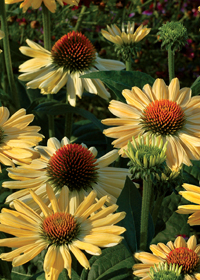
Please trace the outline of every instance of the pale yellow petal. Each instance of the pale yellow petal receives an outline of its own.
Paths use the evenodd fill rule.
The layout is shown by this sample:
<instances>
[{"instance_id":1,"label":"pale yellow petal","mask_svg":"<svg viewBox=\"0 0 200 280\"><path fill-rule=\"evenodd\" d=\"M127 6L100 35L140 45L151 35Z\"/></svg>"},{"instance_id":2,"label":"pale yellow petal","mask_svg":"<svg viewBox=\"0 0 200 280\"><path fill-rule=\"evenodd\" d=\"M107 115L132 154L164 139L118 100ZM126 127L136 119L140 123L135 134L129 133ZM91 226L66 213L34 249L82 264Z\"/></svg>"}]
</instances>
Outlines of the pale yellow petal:
<instances>
[{"instance_id":1,"label":"pale yellow petal","mask_svg":"<svg viewBox=\"0 0 200 280\"><path fill-rule=\"evenodd\" d=\"M90 268L90 266L89 262L83 252L78 249L77 247L72 244L69 244L68 246L70 250L74 255L75 257L84 268L86 269Z\"/></svg>"},{"instance_id":2,"label":"pale yellow petal","mask_svg":"<svg viewBox=\"0 0 200 280\"><path fill-rule=\"evenodd\" d=\"M186 247L187 249L187 244L183 237L181 236L179 236L175 239L174 244L175 248Z\"/></svg>"}]
</instances>

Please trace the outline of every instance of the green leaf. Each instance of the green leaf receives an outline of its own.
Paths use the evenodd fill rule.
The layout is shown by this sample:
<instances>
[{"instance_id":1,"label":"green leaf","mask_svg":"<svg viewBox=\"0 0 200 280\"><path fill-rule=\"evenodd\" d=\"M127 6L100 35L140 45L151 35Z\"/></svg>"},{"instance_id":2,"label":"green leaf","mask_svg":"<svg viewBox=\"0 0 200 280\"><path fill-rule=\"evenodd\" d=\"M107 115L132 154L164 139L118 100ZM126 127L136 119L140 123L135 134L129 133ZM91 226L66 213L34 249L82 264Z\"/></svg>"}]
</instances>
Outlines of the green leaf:
<instances>
[{"instance_id":1,"label":"green leaf","mask_svg":"<svg viewBox=\"0 0 200 280\"><path fill-rule=\"evenodd\" d=\"M91 113L81 108L73 107L67 104L58 104L58 102L46 102L37 106L34 110L38 112L42 112L47 114L50 115L58 115L62 114L64 115L68 113L71 113L78 114L94 123L99 129L99 130L103 131L104 127L104 125Z\"/></svg>"},{"instance_id":2,"label":"green leaf","mask_svg":"<svg viewBox=\"0 0 200 280\"><path fill-rule=\"evenodd\" d=\"M15 271L11 273L12 280L45 280L45 273L43 271L34 275L27 275L22 273L16 272ZM69 274L64 272L65 268L60 274L58 278L58 280L70 280L70 279L67 275ZM80 278L78 274L72 269L72 275L71 280L80 280Z\"/></svg>"},{"instance_id":3,"label":"green leaf","mask_svg":"<svg viewBox=\"0 0 200 280\"><path fill-rule=\"evenodd\" d=\"M125 279L127 280L132 279L132 267L134 263L134 260L132 255L126 248L123 244L119 244L119 245L113 247L107 248L103 250L101 255L99 256L93 256L90 260L91 269L90 270L86 270L84 269L81 275L80 280L115 280L120 280Z\"/></svg>"},{"instance_id":4,"label":"green leaf","mask_svg":"<svg viewBox=\"0 0 200 280\"><path fill-rule=\"evenodd\" d=\"M125 71L121 70L123 71L103 71L95 72L84 75L80 77L83 78L99 79L104 83L105 83L107 87L111 89L121 101L125 101L124 97L122 95L122 91L125 89L130 89L134 86L136 86L142 89L145 84L148 84L153 85L155 79L153 78L149 75L145 73L137 71Z\"/></svg>"},{"instance_id":5,"label":"green leaf","mask_svg":"<svg viewBox=\"0 0 200 280\"><path fill-rule=\"evenodd\" d=\"M35 278L32 277L34 276L28 275L14 271L11 273L11 279L14 280L37 280L35 279L40 280L45 280L45 278L40 278L35 275Z\"/></svg>"},{"instance_id":6,"label":"green leaf","mask_svg":"<svg viewBox=\"0 0 200 280\"><path fill-rule=\"evenodd\" d=\"M195 179L197 179L195 180L200 181L200 161L194 160L192 161L191 161L193 165L192 166L188 166L184 165L183 167L183 171L187 173ZM198 185L198 182L197 181L197 185Z\"/></svg>"},{"instance_id":7,"label":"green leaf","mask_svg":"<svg viewBox=\"0 0 200 280\"><path fill-rule=\"evenodd\" d=\"M197 77L197 78L194 82L191 87L192 91L192 96L194 96L199 95L200 91L200 77Z\"/></svg>"},{"instance_id":8,"label":"green leaf","mask_svg":"<svg viewBox=\"0 0 200 280\"><path fill-rule=\"evenodd\" d=\"M132 254L138 250L139 249L140 241L140 227L141 213L142 199L140 194L134 183L133 183L129 177L127 177L125 183L125 185L118 199L116 204L119 205L118 212L125 211L126 213L126 217L117 224L126 228L126 230L123 235L124 236L124 240L123 241L126 246ZM149 214L148 236L148 243L149 245L154 235L154 227L152 219L150 215Z\"/></svg>"},{"instance_id":9,"label":"green leaf","mask_svg":"<svg viewBox=\"0 0 200 280\"><path fill-rule=\"evenodd\" d=\"M195 96L200 94L200 81L192 87L192 96Z\"/></svg>"},{"instance_id":10,"label":"green leaf","mask_svg":"<svg viewBox=\"0 0 200 280\"><path fill-rule=\"evenodd\" d=\"M165 243L169 241L174 241L177 236L177 235L184 234L188 236L190 235L190 228L189 224L187 224L188 215L179 214L175 212L178 208L178 205L184 204L188 204L188 201L183 198L179 195L172 193L171 195L164 198L162 205L160 209L158 217L159 221L160 224L165 225L164 229L158 233L152 241L153 245L155 243L161 242Z\"/></svg>"}]
</instances>

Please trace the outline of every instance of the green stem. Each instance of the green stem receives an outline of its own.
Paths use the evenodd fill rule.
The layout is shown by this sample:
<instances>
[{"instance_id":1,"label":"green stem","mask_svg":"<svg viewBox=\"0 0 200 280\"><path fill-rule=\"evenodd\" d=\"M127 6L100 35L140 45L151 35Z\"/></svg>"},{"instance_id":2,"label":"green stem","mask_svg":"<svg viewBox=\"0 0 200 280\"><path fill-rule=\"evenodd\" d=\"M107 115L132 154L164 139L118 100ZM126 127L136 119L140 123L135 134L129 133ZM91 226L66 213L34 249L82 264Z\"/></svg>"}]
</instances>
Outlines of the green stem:
<instances>
[{"instance_id":1,"label":"green stem","mask_svg":"<svg viewBox=\"0 0 200 280\"><path fill-rule=\"evenodd\" d=\"M44 4L43 2L42 7L42 12L43 24L43 28L44 44L44 48L48 50L49 51L51 51L51 30L50 17L50 13L48 9Z\"/></svg>"},{"instance_id":2,"label":"green stem","mask_svg":"<svg viewBox=\"0 0 200 280\"><path fill-rule=\"evenodd\" d=\"M20 46L23 42L24 34L24 26L22 26L21 35L20 42Z\"/></svg>"},{"instance_id":3,"label":"green stem","mask_svg":"<svg viewBox=\"0 0 200 280\"><path fill-rule=\"evenodd\" d=\"M79 28L83 19L84 14L86 10L86 6L84 5L83 5L80 13L76 24L74 28L74 31L77 31Z\"/></svg>"},{"instance_id":4,"label":"green stem","mask_svg":"<svg viewBox=\"0 0 200 280\"><path fill-rule=\"evenodd\" d=\"M50 20L50 13L47 7L46 7L43 2L42 7L43 26L44 44L44 48L48 50L49 51L51 51L51 31L50 25L51 27ZM52 115L48 115L49 134L49 139L50 137L54 137L55 133L54 122L54 116ZM50 94L48 94L47 97L48 100L51 101L53 100L53 96Z\"/></svg>"},{"instance_id":5,"label":"green stem","mask_svg":"<svg viewBox=\"0 0 200 280\"><path fill-rule=\"evenodd\" d=\"M160 208L162 204L163 200L165 196L165 194L161 195L158 194L153 210L152 215L153 222L155 227L156 225L157 219L159 211L160 211Z\"/></svg>"},{"instance_id":6,"label":"green stem","mask_svg":"<svg viewBox=\"0 0 200 280\"><path fill-rule=\"evenodd\" d=\"M172 50L171 51L171 47L169 47L168 52L168 64L169 78L169 82L171 82L171 80L175 77L174 66L174 54Z\"/></svg>"},{"instance_id":7,"label":"green stem","mask_svg":"<svg viewBox=\"0 0 200 280\"><path fill-rule=\"evenodd\" d=\"M4 36L3 41L4 50L3 52L5 59L6 70L7 72L9 84L12 96L13 103L14 103L16 108L19 109L21 108L18 96L18 94L14 78L12 67L12 63L10 51L10 47L8 33L8 29L6 15L5 6L5 2L4 0L0 0L0 12L1 26L1 30L3 30L5 34L5 38Z\"/></svg>"},{"instance_id":8,"label":"green stem","mask_svg":"<svg viewBox=\"0 0 200 280\"><path fill-rule=\"evenodd\" d=\"M140 250L146 250L147 244L148 227L148 223L151 198L152 187L152 183L149 176L145 179L147 180L143 180L143 190L142 203L141 218L140 237Z\"/></svg>"},{"instance_id":9,"label":"green stem","mask_svg":"<svg viewBox=\"0 0 200 280\"><path fill-rule=\"evenodd\" d=\"M131 54L129 54L129 56L128 61L127 59L125 63L126 65L126 71L131 71Z\"/></svg>"},{"instance_id":10,"label":"green stem","mask_svg":"<svg viewBox=\"0 0 200 280\"><path fill-rule=\"evenodd\" d=\"M5 93L8 92L8 80L6 71L5 60L3 53L1 53L0 56L0 66L1 66L0 70L3 74L3 76L2 87ZM0 42L0 49L3 49L3 42Z\"/></svg>"},{"instance_id":11,"label":"green stem","mask_svg":"<svg viewBox=\"0 0 200 280\"><path fill-rule=\"evenodd\" d=\"M73 113L67 113L65 119L65 130L64 135L70 140L72 132L73 117Z\"/></svg>"},{"instance_id":12,"label":"green stem","mask_svg":"<svg viewBox=\"0 0 200 280\"><path fill-rule=\"evenodd\" d=\"M70 141L70 139L72 132L73 117L73 113L68 112L65 117L65 121L64 136L66 136ZM68 97L67 88L66 91L66 104L68 104Z\"/></svg>"}]
</instances>

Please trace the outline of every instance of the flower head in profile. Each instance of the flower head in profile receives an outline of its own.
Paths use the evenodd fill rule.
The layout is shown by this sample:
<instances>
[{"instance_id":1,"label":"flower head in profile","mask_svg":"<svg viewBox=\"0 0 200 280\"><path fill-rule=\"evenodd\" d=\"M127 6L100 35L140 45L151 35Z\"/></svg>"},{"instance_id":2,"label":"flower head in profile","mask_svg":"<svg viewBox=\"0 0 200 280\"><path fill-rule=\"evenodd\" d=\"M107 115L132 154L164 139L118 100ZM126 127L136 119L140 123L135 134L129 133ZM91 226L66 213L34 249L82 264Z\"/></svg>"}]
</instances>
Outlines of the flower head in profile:
<instances>
[{"instance_id":1,"label":"flower head in profile","mask_svg":"<svg viewBox=\"0 0 200 280\"><path fill-rule=\"evenodd\" d=\"M26 12L29 7L31 7L34 9L38 9L43 4L47 7L50 12L55 13L56 9L56 1L54 0L5 0L5 4L12 4L22 2L20 5L20 8L22 8L24 13ZM80 0L57 0L58 3L62 6L64 6L64 3L70 4L78 6Z\"/></svg>"},{"instance_id":2,"label":"flower head in profile","mask_svg":"<svg viewBox=\"0 0 200 280\"><path fill-rule=\"evenodd\" d=\"M81 98L83 93L84 89L90 93L97 94L104 99L108 99L110 95L100 80L96 79L80 78L80 76L88 73L106 70L121 70L125 68L124 63L114 60L103 59L99 58L93 45L87 37L80 32L72 31L60 38L53 46L51 52L48 51L36 43L29 40L26 41L29 47L20 47L20 51L24 54L33 58L20 65L19 72L26 72L18 77L19 79L25 81L30 81L26 84L28 88L40 88L42 94L56 94L62 87L67 86L68 100L72 106L76 106L76 95Z\"/></svg>"},{"instance_id":3,"label":"flower head in profile","mask_svg":"<svg viewBox=\"0 0 200 280\"><path fill-rule=\"evenodd\" d=\"M133 23L128 22L127 26L127 30L125 30L124 22L122 25L122 32L115 24L107 27L108 31L104 30L101 30L102 35L108 40L115 44L116 45L115 50L119 56L126 60L132 55L137 57L137 53L140 49L139 45L138 44L144 37L148 35L151 29L146 27L146 26L141 25L137 28L135 32L134 31L135 24Z\"/></svg>"},{"instance_id":4,"label":"flower head in profile","mask_svg":"<svg viewBox=\"0 0 200 280\"><path fill-rule=\"evenodd\" d=\"M0 30L0 40L4 38L5 34L4 32ZM0 50L0 54L2 52L1 48Z\"/></svg>"},{"instance_id":5,"label":"flower head in profile","mask_svg":"<svg viewBox=\"0 0 200 280\"><path fill-rule=\"evenodd\" d=\"M197 240L194 235L189 238L187 243L182 236L178 236L174 242L170 241L166 244L161 243L150 245L150 249L153 254L145 252L135 253L135 258L141 262L133 266L133 274L140 278L143 280L151 280L149 273L151 270L150 268L157 266L161 264L175 265L182 266L181 273L184 280L188 280L191 279L196 280L200 279L200 244L197 244Z\"/></svg>"},{"instance_id":6,"label":"flower head in profile","mask_svg":"<svg viewBox=\"0 0 200 280\"><path fill-rule=\"evenodd\" d=\"M176 212L180 214L192 214L188 219L188 224L189 222L190 226L200 225L200 187L198 186L193 185L184 183L182 186L186 191L180 191L179 194L192 203L194 203L195 204L182 205L178 206L178 210Z\"/></svg>"},{"instance_id":7,"label":"flower head in profile","mask_svg":"<svg viewBox=\"0 0 200 280\"><path fill-rule=\"evenodd\" d=\"M107 27L108 31L104 30L101 30L102 35L108 40L114 43L114 44L122 46L123 45L130 45L136 43L137 43L143 39L144 37L148 35L151 29L146 27L146 26L141 25L137 28L135 32L134 31L135 27L135 23L132 23L132 25L129 21L127 25L127 30L125 30L124 23L122 25L122 32L115 24Z\"/></svg>"},{"instance_id":8,"label":"flower head in profile","mask_svg":"<svg viewBox=\"0 0 200 280\"><path fill-rule=\"evenodd\" d=\"M0 231L16 236L0 240L0 246L4 246L18 248L8 253L1 253L0 258L5 261L12 261L12 265L16 267L28 262L45 249L47 250L44 261L45 280L57 280L63 269L67 269L69 277L71 278L71 262L72 264L71 252L85 269L91 268L89 262L82 250L84 250L90 254L95 255L100 255L102 250L98 247L107 247L114 246L121 242L123 237L119 236L125 231L125 228L114 225L125 217L125 212L113 213L117 208L116 204L103 209L102 208L108 197L104 196L95 204L96 192L92 191L89 195L75 210L70 208L69 199L69 191L67 187L63 188L57 201L51 186L47 186L46 191L53 209L48 208L41 198L32 191L30 191L33 198L40 208L44 215L40 216L24 203L18 200L14 200L14 206L16 210L2 209L0 216Z\"/></svg>"},{"instance_id":9,"label":"flower head in profile","mask_svg":"<svg viewBox=\"0 0 200 280\"><path fill-rule=\"evenodd\" d=\"M28 126L34 120L34 115L30 114L26 115L26 109L20 109L9 118L10 114L8 108L1 106L0 109L0 163L5 165L14 167L14 161L21 163L30 163L35 156L39 154L31 148L36 145L43 139L43 135L39 134L40 126ZM1 172L1 165L0 170Z\"/></svg>"},{"instance_id":10,"label":"flower head in profile","mask_svg":"<svg viewBox=\"0 0 200 280\"><path fill-rule=\"evenodd\" d=\"M167 164L171 169L176 170L183 163L187 165L192 165L190 160L199 159L200 157L200 134L199 130L200 110L200 96L191 97L191 89L187 87L180 89L179 79L173 78L169 86L166 85L163 79L156 79L152 87L148 84L144 85L143 90L135 86L130 90L126 89L122 91L122 95L125 97L127 104L113 100L110 102L109 109L117 118L106 119L102 121L103 124L116 127L109 128L104 130L104 134L109 137L116 138L112 143L116 148L120 148L119 153L124 156L124 149L127 150L128 141L131 141L133 136L137 139L139 134L143 134L145 136L147 134L161 136L164 144L167 140L168 142L166 154L166 160Z\"/></svg>"},{"instance_id":11,"label":"flower head in profile","mask_svg":"<svg viewBox=\"0 0 200 280\"><path fill-rule=\"evenodd\" d=\"M29 189L32 189L48 204L48 197L46 193L46 183L48 182L53 188L56 195L58 195L64 186L68 186L70 202L74 208L89 194L92 189L96 191L99 199L104 195L108 195L110 199L110 203L115 203L123 187L127 175L130 175L128 169L113 167L108 166L115 161L119 156L117 150L112 150L100 158L96 158L97 154L96 148L92 147L88 149L84 144L71 144L65 136L61 142L54 138L50 138L47 143L47 146L37 146L35 149L40 153L41 157L37 159L34 159L30 165L24 165L13 168L8 168L9 176L16 181L4 182L3 187L14 189L21 189L21 190L13 193L12 195L8 196L6 202L9 203L16 198L25 202L34 209L36 210L37 205L32 199L29 193Z\"/></svg>"}]
</instances>

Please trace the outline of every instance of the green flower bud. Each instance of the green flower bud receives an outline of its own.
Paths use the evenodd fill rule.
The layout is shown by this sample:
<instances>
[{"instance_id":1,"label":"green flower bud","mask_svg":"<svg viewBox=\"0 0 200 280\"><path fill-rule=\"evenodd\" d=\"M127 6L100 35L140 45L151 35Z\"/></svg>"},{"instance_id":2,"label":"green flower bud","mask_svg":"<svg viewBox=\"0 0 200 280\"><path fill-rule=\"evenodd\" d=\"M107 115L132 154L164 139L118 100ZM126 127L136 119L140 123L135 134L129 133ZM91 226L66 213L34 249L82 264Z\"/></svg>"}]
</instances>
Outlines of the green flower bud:
<instances>
[{"instance_id":1,"label":"green flower bud","mask_svg":"<svg viewBox=\"0 0 200 280\"><path fill-rule=\"evenodd\" d=\"M169 267L167 263L159 263L158 266L154 265L154 267L152 267L151 266L149 275L152 280L183 280L183 276L181 273L182 266L178 267L180 266L173 264L173 266L170 262Z\"/></svg>"},{"instance_id":2,"label":"green flower bud","mask_svg":"<svg viewBox=\"0 0 200 280\"><path fill-rule=\"evenodd\" d=\"M156 34L159 36L159 40L162 40L162 46L161 44L162 49L164 46L166 50L168 50L170 47L173 52L173 53L178 50L180 51L183 45L184 46L186 44L188 37L187 30L180 22L176 22L172 21L165 24L164 24L159 28L159 32Z\"/></svg>"},{"instance_id":3,"label":"green flower bud","mask_svg":"<svg viewBox=\"0 0 200 280\"><path fill-rule=\"evenodd\" d=\"M157 183L156 185L161 193L165 193L170 190L173 191L175 191L175 189L177 186L181 186L183 182L182 173L182 167L180 167L176 170L172 170L166 165L163 171L160 175L156 174Z\"/></svg>"},{"instance_id":4,"label":"green flower bud","mask_svg":"<svg viewBox=\"0 0 200 280\"><path fill-rule=\"evenodd\" d=\"M151 175L151 180L155 182L157 177L160 178L164 170L166 165L165 163L166 155L165 155L167 147L167 141L164 145L161 137L151 136L148 135L145 137L138 135L137 142L133 136L132 143L130 142L128 143L128 147L127 151L123 150L130 159L128 166L130 166L130 170L133 175L133 178L137 179L139 178L144 179L148 176Z\"/></svg>"}]
</instances>

